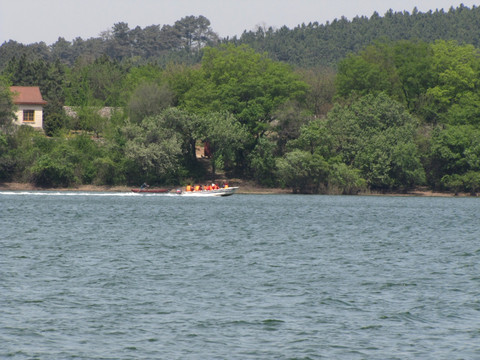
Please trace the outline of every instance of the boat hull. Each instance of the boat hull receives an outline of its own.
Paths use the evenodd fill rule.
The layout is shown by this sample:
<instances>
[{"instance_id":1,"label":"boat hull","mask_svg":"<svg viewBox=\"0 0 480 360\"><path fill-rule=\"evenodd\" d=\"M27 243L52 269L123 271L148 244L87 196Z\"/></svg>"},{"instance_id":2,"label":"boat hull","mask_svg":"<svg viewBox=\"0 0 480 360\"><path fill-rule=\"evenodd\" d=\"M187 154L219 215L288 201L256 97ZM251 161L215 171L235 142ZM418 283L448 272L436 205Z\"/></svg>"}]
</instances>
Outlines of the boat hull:
<instances>
[{"instance_id":1,"label":"boat hull","mask_svg":"<svg viewBox=\"0 0 480 360\"><path fill-rule=\"evenodd\" d=\"M221 197L230 196L234 194L238 188L239 187L231 187L227 188L224 188L212 190L192 191L183 191L179 193L178 194L182 196L195 197Z\"/></svg>"}]
</instances>

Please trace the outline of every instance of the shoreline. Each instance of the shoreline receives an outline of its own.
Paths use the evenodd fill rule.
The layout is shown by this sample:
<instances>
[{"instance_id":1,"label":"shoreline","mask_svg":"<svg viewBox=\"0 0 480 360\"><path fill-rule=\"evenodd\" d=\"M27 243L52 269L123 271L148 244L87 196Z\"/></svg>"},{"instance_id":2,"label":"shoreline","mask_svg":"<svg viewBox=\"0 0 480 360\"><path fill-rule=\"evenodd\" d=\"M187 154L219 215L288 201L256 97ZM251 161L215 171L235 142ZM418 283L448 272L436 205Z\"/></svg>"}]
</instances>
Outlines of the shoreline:
<instances>
[{"instance_id":1,"label":"shoreline","mask_svg":"<svg viewBox=\"0 0 480 360\"><path fill-rule=\"evenodd\" d=\"M114 185L116 186L98 185L80 185L72 187L68 187L48 188L36 186L29 183L7 182L0 183L0 191L55 191L60 192L64 191L93 192L129 192L138 187L132 186L122 186ZM291 194L291 189L270 188L266 188L255 186L248 184L235 184L234 186L240 186L236 193L239 194ZM184 188L180 186L170 188L173 192L178 188ZM160 188L152 186L151 189Z\"/></svg>"},{"instance_id":2,"label":"shoreline","mask_svg":"<svg viewBox=\"0 0 480 360\"><path fill-rule=\"evenodd\" d=\"M81 185L73 187L45 188L36 186L29 183L5 182L0 184L0 191L75 191L98 192L131 192L131 189L136 187L122 186L90 185ZM370 192L360 193L355 196L388 196L411 197L476 197L476 196L466 193L435 192L424 188L420 188L405 192ZM291 189L275 188L266 188L247 183L236 184L236 183L231 186L240 186L236 194L256 194L260 195L277 194L292 194ZM173 187L172 190L174 190L178 187Z\"/></svg>"}]
</instances>

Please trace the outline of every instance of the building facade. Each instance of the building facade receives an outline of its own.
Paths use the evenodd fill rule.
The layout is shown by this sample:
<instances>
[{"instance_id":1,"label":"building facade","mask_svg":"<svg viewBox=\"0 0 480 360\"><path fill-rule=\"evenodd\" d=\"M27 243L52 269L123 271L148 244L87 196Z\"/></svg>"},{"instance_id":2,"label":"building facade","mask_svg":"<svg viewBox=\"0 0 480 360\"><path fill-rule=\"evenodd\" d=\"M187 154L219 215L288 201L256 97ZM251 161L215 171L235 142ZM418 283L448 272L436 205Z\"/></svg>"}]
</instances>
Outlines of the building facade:
<instances>
[{"instance_id":1,"label":"building facade","mask_svg":"<svg viewBox=\"0 0 480 360\"><path fill-rule=\"evenodd\" d=\"M18 125L29 125L35 128L43 129L43 108L47 103L42 97L39 87L12 86L11 89L13 96L14 103L17 107L16 115L17 119L13 122Z\"/></svg>"}]
</instances>

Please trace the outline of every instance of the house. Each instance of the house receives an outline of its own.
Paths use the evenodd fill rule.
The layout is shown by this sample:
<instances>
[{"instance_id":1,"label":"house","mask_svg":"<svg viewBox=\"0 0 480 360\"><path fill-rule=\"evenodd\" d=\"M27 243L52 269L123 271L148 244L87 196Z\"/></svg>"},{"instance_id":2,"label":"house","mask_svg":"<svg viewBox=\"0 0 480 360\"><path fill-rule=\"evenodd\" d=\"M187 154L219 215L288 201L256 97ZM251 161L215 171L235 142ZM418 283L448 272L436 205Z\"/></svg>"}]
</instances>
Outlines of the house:
<instances>
[{"instance_id":1,"label":"house","mask_svg":"<svg viewBox=\"0 0 480 360\"><path fill-rule=\"evenodd\" d=\"M11 90L13 94L13 101L17 108L16 115L17 119L13 122L18 125L27 124L35 128L42 129L43 127L43 106L47 104L47 103L42 97L39 87L15 86L11 86Z\"/></svg>"}]
</instances>

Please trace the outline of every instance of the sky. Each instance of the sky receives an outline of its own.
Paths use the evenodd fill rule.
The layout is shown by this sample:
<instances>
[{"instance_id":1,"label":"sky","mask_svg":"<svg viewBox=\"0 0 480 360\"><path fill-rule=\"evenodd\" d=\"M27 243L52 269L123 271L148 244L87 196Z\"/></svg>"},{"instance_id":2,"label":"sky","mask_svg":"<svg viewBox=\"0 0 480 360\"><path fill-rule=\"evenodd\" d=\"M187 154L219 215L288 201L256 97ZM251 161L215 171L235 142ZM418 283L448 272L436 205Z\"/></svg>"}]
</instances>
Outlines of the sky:
<instances>
[{"instance_id":1,"label":"sky","mask_svg":"<svg viewBox=\"0 0 480 360\"><path fill-rule=\"evenodd\" d=\"M251 0L0 0L0 45L6 41L13 40L23 44L29 44L42 41L49 45L55 43L60 36L69 41L80 36L84 40L94 37L99 37L101 33L112 28L115 23L127 22L131 30L137 26L143 28L150 25L172 25L183 17L192 15L197 16L203 15L210 20L212 29L222 38L242 34L244 30L255 30L258 26L278 28L285 26L291 29L303 23L316 22L324 24L344 16L351 21L355 16L371 16L376 10L382 17L390 8L395 12L408 11L410 14L415 7L422 13L430 10L455 8L462 4L470 8L479 5L479 1L430 0Z\"/></svg>"}]
</instances>

